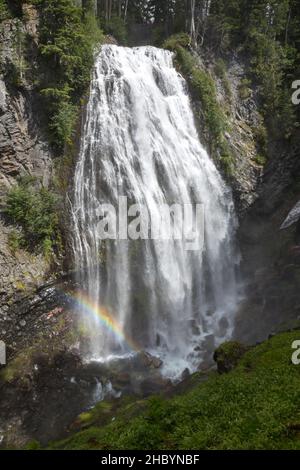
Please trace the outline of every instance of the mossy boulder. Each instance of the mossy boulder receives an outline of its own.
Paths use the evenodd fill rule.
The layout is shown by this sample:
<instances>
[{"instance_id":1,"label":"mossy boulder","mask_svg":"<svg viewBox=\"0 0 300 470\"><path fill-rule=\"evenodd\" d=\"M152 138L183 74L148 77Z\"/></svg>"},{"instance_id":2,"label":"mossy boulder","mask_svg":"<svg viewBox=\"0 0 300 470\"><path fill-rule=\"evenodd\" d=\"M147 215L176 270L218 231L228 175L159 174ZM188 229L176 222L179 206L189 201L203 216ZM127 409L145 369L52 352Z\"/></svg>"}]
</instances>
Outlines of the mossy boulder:
<instances>
[{"instance_id":1,"label":"mossy boulder","mask_svg":"<svg viewBox=\"0 0 300 470\"><path fill-rule=\"evenodd\" d=\"M248 348L242 344L238 342L234 341L229 341L220 345L217 349L214 354L214 361L217 363L218 371L221 374L230 372L234 368L235 368L242 356L246 353Z\"/></svg>"}]
</instances>

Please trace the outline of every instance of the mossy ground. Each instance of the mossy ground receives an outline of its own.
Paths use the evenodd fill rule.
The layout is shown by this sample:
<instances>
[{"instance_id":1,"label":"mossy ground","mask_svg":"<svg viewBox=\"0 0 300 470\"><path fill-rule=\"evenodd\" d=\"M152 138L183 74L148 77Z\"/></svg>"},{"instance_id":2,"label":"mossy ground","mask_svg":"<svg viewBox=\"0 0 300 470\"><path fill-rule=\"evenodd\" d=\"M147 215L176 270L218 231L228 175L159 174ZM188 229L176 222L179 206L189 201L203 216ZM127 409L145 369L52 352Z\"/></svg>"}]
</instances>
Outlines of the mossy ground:
<instances>
[{"instance_id":1,"label":"mossy ground","mask_svg":"<svg viewBox=\"0 0 300 470\"><path fill-rule=\"evenodd\" d=\"M300 339L300 331L294 331L276 336L247 352L233 371L222 376L212 372L207 381L199 384L199 374L192 376L186 390L171 397L152 397L141 402L121 399L118 406L101 403L87 414L81 415L77 422L77 430L69 439L49 445L50 449L175 449L300 449L300 366L292 365L291 358L293 351L291 345L294 340Z\"/></svg>"}]
</instances>

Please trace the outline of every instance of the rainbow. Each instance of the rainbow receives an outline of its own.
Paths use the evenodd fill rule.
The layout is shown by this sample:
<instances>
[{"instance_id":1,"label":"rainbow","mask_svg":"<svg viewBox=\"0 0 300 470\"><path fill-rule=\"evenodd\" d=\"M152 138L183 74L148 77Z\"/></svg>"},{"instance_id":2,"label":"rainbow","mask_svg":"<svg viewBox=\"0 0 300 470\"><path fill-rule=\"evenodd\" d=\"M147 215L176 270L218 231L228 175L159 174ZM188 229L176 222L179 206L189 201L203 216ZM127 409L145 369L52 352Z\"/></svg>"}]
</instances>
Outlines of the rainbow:
<instances>
[{"instance_id":1,"label":"rainbow","mask_svg":"<svg viewBox=\"0 0 300 470\"><path fill-rule=\"evenodd\" d=\"M111 332L123 343L126 343L131 350L137 352L141 350L140 346L131 339L129 335L125 333L122 327L109 311L107 307L101 306L91 301L87 296L82 293L77 293L73 298L81 309L87 314L93 316L97 323L101 322L100 323Z\"/></svg>"}]
</instances>

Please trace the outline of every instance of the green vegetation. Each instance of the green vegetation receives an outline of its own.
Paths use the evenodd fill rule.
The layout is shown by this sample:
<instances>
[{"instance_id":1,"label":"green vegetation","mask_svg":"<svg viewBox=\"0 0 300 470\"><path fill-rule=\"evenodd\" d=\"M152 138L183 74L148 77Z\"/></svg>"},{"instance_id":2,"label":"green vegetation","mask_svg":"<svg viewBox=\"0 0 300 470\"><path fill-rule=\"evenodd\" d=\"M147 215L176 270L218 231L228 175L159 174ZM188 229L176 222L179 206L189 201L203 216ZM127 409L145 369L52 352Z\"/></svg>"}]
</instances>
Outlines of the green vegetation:
<instances>
[{"instance_id":1,"label":"green vegetation","mask_svg":"<svg viewBox=\"0 0 300 470\"><path fill-rule=\"evenodd\" d=\"M186 48L188 48L191 44L191 39L189 35L185 33L179 33L171 36L164 42L163 47L166 49L176 52L179 47Z\"/></svg>"},{"instance_id":2,"label":"green vegetation","mask_svg":"<svg viewBox=\"0 0 300 470\"><path fill-rule=\"evenodd\" d=\"M38 250L43 252L46 257L50 257L53 251L60 247L59 221L58 218L58 205L59 201L56 195L47 189L39 185L31 178L22 178L19 183L10 190L7 196L5 212L10 221L21 229L15 230L11 234L9 242L11 248L14 252L19 248L25 248L34 251Z\"/></svg>"},{"instance_id":3,"label":"green vegetation","mask_svg":"<svg viewBox=\"0 0 300 470\"><path fill-rule=\"evenodd\" d=\"M180 34L169 38L164 44L164 47L175 52L176 52L176 62L179 69L186 77L190 85L195 98L201 102L202 109L205 125L209 132L209 138L210 150L214 156L218 156L226 172L230 175L233 170L233 161L225 135L226 130L228 130L227 123L227 119L217 99L217 93L214 80L210 73L200 68L197 64L196 59L190 51L186 49L190 42L190 38L185 34Z\"/></svg>"},{"instance_id":4,"label":"green vegetation","mask_svg":"<svg viewBox=\"0 0 300 470\"><path fill-rule=\"evenodd\" d=\"M267 160L266 156L258 154L258 156L257 154L254 160L259 166L265 166L267 162Z\"/></svg>"},{"instance_id":5,"label":"green vegetation","mask_svg":"<svg viewBox=\"0 0 300 470\"><path fill-rule=\"evenodd\" d=\"M229 101L231 100L232 96L232 92L230 83L227 74L227 69L225 61L222 59L218 59L216 62L214 71L215 71L216 76L221 79L223 88L224 88L227 97Z\"/></svg>"},{"instance_id":6,"label":"green vegetation","mask_svg":"<svg viewBox=\"0 0 300 470\"><path fill-rule=\"evenodd\" d=\"M29 72L25 61L27 49L26 37L18 32L14 49L14 55L10 63L5 64L6 82L16 89L22 87L30 71L31 81L43 98L44 103L44 113L48 123L49 139L56 148L60 151L72 141L81 99L88 89L93 65L95 48L102 42L103 36L91 6L86 1L83 8L77 6L73 0L33 0L26 2L38 8L40 16L39 29L39 42L37 64L32 64ZM23 10L23 2L19 0L7 3L0 0L0 20L8 16L8 5L10 17L20 20L26 20Z\"/></svg>"},{"instance_id":7,"label":"green vegetation","mask_svg":"<svg viewBox=\"0 0 300 470\"><path fill-rule=\"evenodd\" d=\"M268 133L266 127L262 122L261 124L253 128L252 129L256 144L258 154L257 155L255 159L255 161L258 165L265 166L268 160Z\"/></svg>"},{"instance_id":8,"label":"green vegetation","mask_svg":"<svg viewBox=\"0 0 300 470\"><path fill-rule=\"evenodd\" d=\"M114 15L109 19L109 20L101 22L101 25L105 33L112 35L118 42L118 43L122 45L126 45L128 40L127 26L126 25L121 17Z\"/></svg>"},{"instance_id":9,"label":"green vegetation","mask_svg":"<svg viewBox=\"0 0 300 470\"><path fill-rule=\"evenodd\" d=\"M240 49L248 57L250 65L248 69L249 77L260 90L260 97L262 104L262 109L269 131L277 137L288 138L292 133L297 121L296 115L297 109L291 104L290 91L293 74L299 72L299 54L300 20L297 0L283 0L279 2L275 0L263 0L259 1L251 0L213 0L211 4L210 17L208 21L206 41L214 45L215 49L224 53L233 49ZM241 89L241 99L247 99L249 91L246 86Z\"/></svg>"},{"instance_id":10,"label":"green vegetation","mask_svg":"<svg viewBox=\"0 0 300 470\"><path fill-rule=\"evenodd\" d=\"M243 83L240 88L240 99L246 99L251 96L251 83L258 89L262 112L271 138L282 139L289 139L299 125L300 120L299 107L293 106L291 102L291 85L293 81L299 78L300 70L300 20L298 0L204 0L192 2L184 2L184 0L175 0L169 5L161 0L151 0L148 4L148 9L154 19L154 24L161 29L164 36L185 31L188 35L190 44L201 46L201 50L204 55L220 57L232 56L232 51L240 52L249 64L247 70L249 84ZM223 85L227 95L230 100L230 84L225 75L226 69L219 58L216 64L215 71L218 77L222 79Z\"/></svg>"},{"instance_id":11,"label":"green vegetation","mask_svg":"<svg viewBox=\"0 0 300 470\"><path fill-rule=\"evenodd\" d=\"M94 58L94 48L101 42L102 34L97 25L95 17L87 11L84 16L81 9L75 6L73 0L38 0L37 3L40 9L41 18L40 29L40 54L39 69L40 91L44 97L46 108L49 114L50 127L49 125L51 140L59 147L63 147L67 143L71 142L80 100L83 95L87 90L90 82L90 76Z\"/></svg>"},{"instance_id":12,"label":"green vegetation","mask_svg":"<svg viewBox=\"0 0 300 470\"><path fill-rule=\"evenodd\" d=\"M8 18L9 16L9 14L6 2L4 1L6 0L0 0L0 21L2 21Z\"/></svg>"},{"instance_id":13,"label":"green vegetation","mask_svg":"<svg viewBox=\"0 0 300 470\"><path fill-rule=\"evenodd\" d=\"M214 354L214 360L217 362L218 370L220 373L228 372L234 368L248 349L243 345L238 342L234 341L229 341L224 343L218 347Z\"/></svg>"},{"instance_id":14,"label":"green vegetation","mask_svg":"<svg viewBox=\"0 0 300 470\"><path fill-rule=\"evenodd\" d=\"M9 247L12 253L16 253L18 249L19 249L24 246L25 246L26 243L25 243L23 234L21 230L14 229L9 233L8 237L8 241Z\"/></svg>"},{"instance_id":15,"label":"green vegetation","mask_svg":"<svg viewBox=\"0 0 300 470\"><path fill-rule=\"evenodd\" d=\"M50 449L196 449L300 449L299 429L300 425L300 367L291 364L292 341L299 339L299 330L278 335L245 353L234 370L227 374L211 373L207 381L202 383L197 383L198 374L192 376L187 390L169 399L162 397L153 397L142 402L120 403L118 411L109 414L109 409L102 403L98 405L85 416L78 420L77 424L79 431L65 441L51 444ZM117 418L113 421L103 419L103 413Z\"/></svg>"},{"instance_id":16,"label":"green vegetation","mask_svg":"<svg viewBox=\"0 0 300 470\"><path fill-rule=\"evenodd\" d=\"M26 450L40 450L41 448L41 446L39 442L35 440L33 440L29 442L26 447Z\"/></svg>"},{"instance_id":17,"label":"green vegetation","mask_svg":"<svg viewBox=\"0 0 300 470\"><path fill-rule=\"evenodd\" d=\"M72 139L72 130L80 97L84 94L88 86L90 72L93 60L93 49L101 40L101 34L97 24L100 23L106 32L115 36L120 43L126 44L127 40L128 26L136 23L151 24L154 37L158 45L173 34L186 38L183 42L177 42L185 49L188 45L201 46L201 51L212 53L217 57L231 55L233 50L242 53L249 65L247 73L252 84L259 89L262 109L269 132L276 137L289 138L299 123L299 108L291 104L291 82L299 77L299 55L300 19L297 0L201 0L190 2L183 0L175 0L168 2L161 0L130 2L123 0L116 2L98 2L98 15L94 13L93 2L85 0L82 8L75 6L74 0L30 0L40 8L41 17L40 38L41 38L39 67L37 75L41 91L45 97L46 109L50 117L50 132L53 142L61 147ZM226 76L226 68L220 59L216 63L215 72L221 79L229 101L231 97L230 83ZM22 0L15 0L9 3L10 15L22 17ZM240 88L241 99L247 99L250 95L250 87L245 85ZM7 13L6 1L0 0L0 18L6 17ZM62 117L65 113L67 122L64 124ZM174 49L168 38L169 47Z\"/></svg>"}]
</instances>

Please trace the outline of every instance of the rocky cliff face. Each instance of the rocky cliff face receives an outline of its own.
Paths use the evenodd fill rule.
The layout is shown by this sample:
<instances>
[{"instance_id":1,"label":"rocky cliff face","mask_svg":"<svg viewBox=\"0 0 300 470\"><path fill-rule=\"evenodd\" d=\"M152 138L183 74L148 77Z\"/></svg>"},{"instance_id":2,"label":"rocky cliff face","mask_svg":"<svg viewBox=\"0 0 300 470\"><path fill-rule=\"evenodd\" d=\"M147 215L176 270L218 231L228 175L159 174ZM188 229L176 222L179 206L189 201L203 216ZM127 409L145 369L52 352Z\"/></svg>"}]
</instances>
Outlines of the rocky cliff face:
<instances>
[{"instance_id":1,"label":"rocky cliff face","mask_svg":"<svg viewBox=\"0 0 300 470\"><path fill-rule=\"evenodd\" d=\"M299 198L300 164L300 132L296 130L292 136L284 141L265 128L264 121L259 111L260 107L256 89L245 86L247 79L243 62L234 56L227 64L227 78L217 79L219 99L227 113L230 126L226 136L234 157L235 167L229 181L234 193L239 221L238 238L242 256L241 267L245 291L245 300L241 304L237 319L235 335L238 339L250 343L266 339L270 333L297 325L300 320L300 292L299 288L300 276L299 238L300 224L294 224L286 230L279 230L287 215ZM262 138L264 141L265 161L261 161Z\"/></svg>"},{"instance_id":2,"label":"rocky cliff face","mask_svg":"<svg viewBox=\"0 0 300 470\"><path fill-rule=\"evenodd\" d=\"M238 239L241 252L241 268L245 292L245 300L241 303L236 322L235 337L247 343L253 343L266 339L270 333L297 325L300 320L300 291L299 287L300 277L300 223L292 225L286 230L280 230L281 225L289 212L299 199L300 163L300 132L296 130L289 139L282 141L266 129L261 113L257 88L251 86L247 80L246 65L237 54L224 60L220 74L216 73L220 61L211 54L201 54L196 55L200 67L207 71L214 77L218 92L218 100L226 114L228 121L228 130L225 136L234 160L233 173L227 176L227 180L233 190L239 222ZM201 103L194 101L195 113L199 117L201 141L205 140L206 130L201 124ZM264 158L260 155L263 149Z\"/></svg>"},{"instance_id":3,"label":"rocky cliff face","mask_svg":"<svg viewBox=\"0 0 300 470\"><path fill-rule=\"evenodd\" d=\"M226 136L233 158L234 163L232 176L229 179L234 192L238 213L241 216L251 207L258 197L258 190L263 174L263 167L255 161L258 153L257 132L263 125L263 119L259 111L258 100L256 91L248 88L246 93L243 97L241 92L246 75L244 64L235 56L228 63L227 78L217 78L218 96L223 108L226 112L228 119L228 129Z\"/></svg>"},{"instance_id":4,"label":"rocky cliff face","mask_svg":"<svg viewBox=\"0 0 300 470\"><path fill-rule=\"evenodd\" d=\"M195 53L200 68L210 73L214 80L217 90L217 99L226 116L228 129L225 135L232 158L232 170L225 176L234 193L237 211L240 219L258 198L259 187L262 180L264 170L262 165L257 160L258 150L257 134L263 127L263 118L259 111L258 99L256 90L245 86L246 75L246 66L236 54L226 60L218 59L212 54ZM201 113L201 103L194 102L195 114L199 117L200 137L202 143L207 144L208 152L210 146L208 141L207 130L203 124ZM220 167L221 173L224 168Z\"/></svg>"},{"instance_id":5,"label":"rocky cliff face","mask_svg":"<svg viewBox=\"0 0 300 470\"><path fill-rule=\"evenodd\" d=\"M46 187L49 183L53 175L53 156L42 130L39 98L35 90L30 71L35 65L38 37L37 33L38 17L36 10L32 7L25 7L24 22L17 19L4 21L0 26L0 179L0 338L6 341L8 332L12 325L20 327L20 319L10 313L12 304L21 297L27 295L48 278L49 265L42 255L34 255L21 250L13 251L10 247L10 240L15 228L7 224L3 212L3 206L7 192L16 182L20 176L29 175L39 178ZM18 328L15 328L15 335L18 335Z\"/></svg>"},{"instance_id":6,"label":"rocky cliff face","mask_svg":"<svg viewBox=\"0 0 300 470\"><path fill-rule=\"evenodd\" d=\"M284 230L280 230L281 225L294 205L299 200L300 156L300 134L296 133L291 139L285 143L273 141L270 145L269 152L269 161L265 167L262 179L258 187L256 201L247 211L240 221L239 239L243 257L243 273L246 284L246 300L241 306L236 325L236 335L241 339L250 343L263 340L272 332L295 327L299 323L300 317L300 248L300 223L296 223Z\"/></svg>"},{"instance_id":7,"label":"rocky cliff face","mask_svg":"<svg viewBox=\"0 0 300 470\"><path fill-rule=\"evenodd\" d=\"M16 20L9 20L2 23L0 33L0 41L1 45L0 58L2 72L0 76L0 197L13 184L18 176L28 174L40 177L46 186L50 180L53 166L51 152L41 130L39 112L39 100L34 90L32 83L25 78L24 69L34 66L34 54L38 42L37 29L38 18L34 9L30 8L27 13L27 20L23 22Z\"/></svg>"}]
</instances>

